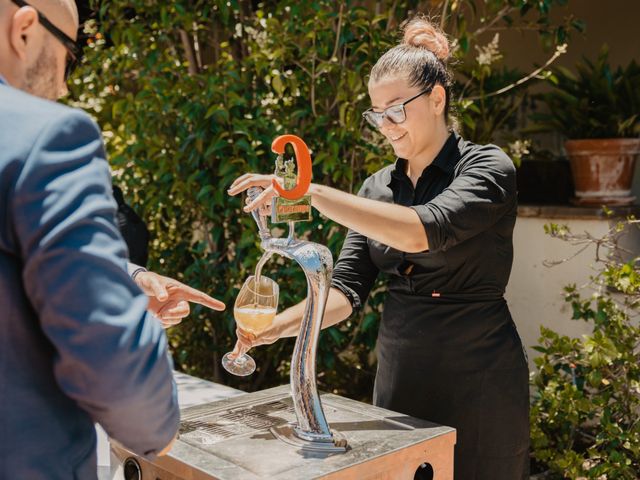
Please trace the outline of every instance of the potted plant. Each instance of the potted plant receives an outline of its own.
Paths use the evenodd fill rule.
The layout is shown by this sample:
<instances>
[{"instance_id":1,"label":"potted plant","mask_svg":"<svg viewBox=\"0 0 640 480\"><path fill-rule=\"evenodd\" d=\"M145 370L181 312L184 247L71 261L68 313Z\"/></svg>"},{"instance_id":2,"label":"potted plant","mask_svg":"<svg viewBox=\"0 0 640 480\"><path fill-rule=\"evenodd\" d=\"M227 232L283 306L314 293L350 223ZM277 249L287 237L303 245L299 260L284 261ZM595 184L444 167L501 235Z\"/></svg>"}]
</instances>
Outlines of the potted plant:
<instances>
[{"instance_id":1,"label":"potted plant","mask_svg":"<svg viewBox=\"0 0 640 480\"><path fill-rule=\"evenodd\" d=\"M566 136L565 149L570 161L576 192L575 203L585 205L625 205L633 203L634 197L630 194L636 158L640 150L640 66L635 60L625 67L611 68L608 61L608 50L604 47L594 63L586 59L576 65L576 74L562 67L554 68L549 78L553 85L553 91L542 95L549 112L532 114L534 125L527 131L557 131Z\"/></svg>"}]
</instances>

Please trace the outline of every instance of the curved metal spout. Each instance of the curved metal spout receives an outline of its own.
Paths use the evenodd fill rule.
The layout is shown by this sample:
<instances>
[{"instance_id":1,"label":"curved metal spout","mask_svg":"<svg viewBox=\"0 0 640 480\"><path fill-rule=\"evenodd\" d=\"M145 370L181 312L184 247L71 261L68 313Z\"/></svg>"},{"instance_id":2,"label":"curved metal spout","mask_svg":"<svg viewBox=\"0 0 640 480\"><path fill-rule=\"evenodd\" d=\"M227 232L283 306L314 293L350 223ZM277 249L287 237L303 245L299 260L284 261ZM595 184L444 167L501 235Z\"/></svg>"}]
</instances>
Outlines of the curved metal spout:
<instances>
[{"instance_id":1,"label":"curved metal spout","mask_svg":"<svg viewBox=\"0 0 640 480\"><path fill-rule=\"evenodd\" d=\"M322 407L317 389L316 374L316 359L317 347L330 285L333 263L330 251L322 245L304 242L299 242L297 247L293 249L292 257L303 268L307 281L307 297L305 311L292 357L290 374L293 402L298 420L296 432L304 440L332 442L333 438Z\"/></svg>"},{"instance_id":2,"label":"curved metal spout","mask_svg":"<svg viewBox=\"0 0 640 480\"><path fill-rule=\"evenodd\" d=\"M293 404L297 419L297 425L292 429L276 429L272 432L284 441L295 444L305 449L329 451L345 451L347 443L343 440L336 441L325 416L317 389L316 374L316 359L317 347L329 291L333 265L332 255L328 248L323 245L311 242L294 239L294 224L290 223L289 237L283 238L274 238L262 228L261 218L254 216L260 229L261 245L265 252L256 269L256 275L260 274L263 266L274 253L296 261L304 271L307 281L307 295L305 311L300 327L291 362L290 379ZM301 444L292 439L293 434L302 440ZM250 196L257 196L258 192L250 192Z\"/></svg>"},{"instance_id":3,"label":"curved metal spout","mask_svg":"<svg viewBox=\"0 0 640 480\"><path fill-rule=\"evenodd\" d=\"M281 238L268 238L261 243L265 253L259 263L256 271L258 275L264 264L273 254L279 254L296 261L304 271L307 281L307 297L305 310L292 357L290 375L293 404L298 422L295 432L302 439L314 442L333 442L333 437L324 413L317 389L316 376L316 360L317 346L329 290L333 264L332 256L328 248L317 243Z\"/></svg>"}]
</instances>

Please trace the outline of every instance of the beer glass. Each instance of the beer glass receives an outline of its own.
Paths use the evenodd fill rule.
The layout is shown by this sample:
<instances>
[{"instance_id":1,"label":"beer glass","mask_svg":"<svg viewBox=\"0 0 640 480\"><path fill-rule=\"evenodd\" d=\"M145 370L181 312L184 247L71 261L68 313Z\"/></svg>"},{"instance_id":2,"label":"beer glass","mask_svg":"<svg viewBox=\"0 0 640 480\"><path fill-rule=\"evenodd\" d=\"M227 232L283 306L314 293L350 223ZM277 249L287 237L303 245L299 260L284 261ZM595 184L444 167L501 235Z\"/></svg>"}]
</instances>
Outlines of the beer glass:
<instances>
[{"instance_id":1,"label":"beer glass","mask_svg":"<svg viewBox=\"0 0 640 480\"><path fill-rule=\"evenodd\" d=\"M268 277L261 275L257 281L255 276L251 275L245 281L235 301L234 308L234 318L239 329L251 335L257 336L270 327L276 314L279 294L279 288L277 283ZM230 352L224 355L222 362L223 367L229 372L238 376L246 376L252 374L256 368L255 361L247 354L245 349L240 346L238 355L234 357Z\"/></svg>"}]
</instances>

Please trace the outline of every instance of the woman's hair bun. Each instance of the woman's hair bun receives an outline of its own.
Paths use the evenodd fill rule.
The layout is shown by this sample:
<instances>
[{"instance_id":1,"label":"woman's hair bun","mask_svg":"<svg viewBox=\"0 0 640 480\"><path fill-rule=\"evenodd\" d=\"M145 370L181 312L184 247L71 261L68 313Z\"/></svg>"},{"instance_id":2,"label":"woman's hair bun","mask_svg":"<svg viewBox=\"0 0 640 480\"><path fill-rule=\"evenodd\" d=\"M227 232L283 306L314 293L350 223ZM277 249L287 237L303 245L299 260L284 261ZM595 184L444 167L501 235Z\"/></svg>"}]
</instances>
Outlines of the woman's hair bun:
<instances>
[{"instance_id":1,"label":"woman's hair bun","mask_svg":"<svg viewBox=\"0 0 640 480\"><path fill-rule=\"evenodd\" d=\"M408 21L403 27L404 38L402 43L408 45L429 50L439 59L444 62L448 60L450 52L449 42L447 38L440 28L436 26L425 16L419 15Z\"/></svg>"}]
</instances>

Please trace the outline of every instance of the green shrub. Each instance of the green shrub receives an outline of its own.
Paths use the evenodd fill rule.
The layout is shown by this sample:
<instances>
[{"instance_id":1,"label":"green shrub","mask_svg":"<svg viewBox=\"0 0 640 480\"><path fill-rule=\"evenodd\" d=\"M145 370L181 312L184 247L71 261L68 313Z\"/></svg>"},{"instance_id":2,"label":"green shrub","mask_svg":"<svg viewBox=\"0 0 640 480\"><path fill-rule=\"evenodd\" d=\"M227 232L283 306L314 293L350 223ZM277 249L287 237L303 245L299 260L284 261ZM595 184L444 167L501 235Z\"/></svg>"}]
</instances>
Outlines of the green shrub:
<instances>
[{"instance_id":1,"label":"green shrub","mask_svg":"<svg viewBox=\"0 0 640 480\"><path fill-rule=\"evenodd\" d=\"M621 223L602 239L594 239L587 234L574 235L565 227L552 225L547 229L553 236L583 244L595 243L600 247L599 252L609 248L609 255L598 259L601 268L592 285L593 293L585 298L574 285L565 289L566 299L572 306L574 320L590 322L593 327L592 333L581 338L570 338L543 327L538 350L541 354L535 361L538 371L532 379L535 390L531 413L531 432L533 456L540 469L547 472L548 479L637 479L640 471L640 360L640 329L637 322L640 281L638 258L626 261L614 255L616 240L625 228L637 228L636 220Z\"/></svg>"}]
</instances>

